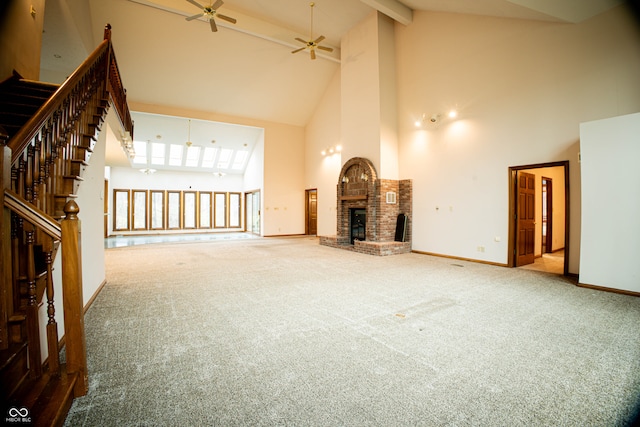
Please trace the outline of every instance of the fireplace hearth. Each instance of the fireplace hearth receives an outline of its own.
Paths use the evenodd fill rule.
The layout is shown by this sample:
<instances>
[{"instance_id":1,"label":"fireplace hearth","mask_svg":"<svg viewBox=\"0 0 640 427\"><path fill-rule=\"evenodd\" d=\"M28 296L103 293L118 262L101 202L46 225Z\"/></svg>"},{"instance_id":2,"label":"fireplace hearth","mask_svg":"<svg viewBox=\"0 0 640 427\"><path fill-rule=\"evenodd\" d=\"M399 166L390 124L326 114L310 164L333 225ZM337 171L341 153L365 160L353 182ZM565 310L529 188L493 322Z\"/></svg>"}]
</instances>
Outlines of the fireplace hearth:
<instances>
[{"instance_id":1,"label":"fireplace hearth","mask_svg":"<svg viewBox=\"0 0 640 427\"><path fill-rule=\"evenodd\" d=\"M337 234L333 236L320 236L320 244L367 254L380 255L388 255L411 252L412 180L397 180L379 179L371 160L355 157L346 162L339 175L337 189ZM407 218L404 241L395 241L398 214L405 214Z\"/></svg>"}]
</instances>

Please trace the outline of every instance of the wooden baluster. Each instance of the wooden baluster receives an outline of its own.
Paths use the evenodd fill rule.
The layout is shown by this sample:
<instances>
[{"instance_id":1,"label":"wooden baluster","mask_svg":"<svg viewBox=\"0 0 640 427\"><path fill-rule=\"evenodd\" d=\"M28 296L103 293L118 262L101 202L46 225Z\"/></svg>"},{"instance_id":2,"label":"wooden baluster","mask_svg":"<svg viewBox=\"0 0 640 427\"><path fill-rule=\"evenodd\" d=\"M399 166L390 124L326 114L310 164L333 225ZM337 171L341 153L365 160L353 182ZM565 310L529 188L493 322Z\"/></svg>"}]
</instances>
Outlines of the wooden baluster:
<instances>
[{"instance_id":1,"label":"wooden baluster","mask_svg":"<svg viewBox=\"0 0 640 427\"><path fill-rule=\"evenodd\" d=\"M21 265L20 250L21 246L20 237L22 236L23 228L23 220L16 215L12 213L11 242L12 264L12 284L11 288L12 294L12 303L13 307L12 312L20 308L20 299L19 278L21 271Z\"/></svg>"},{"instance_id":2,"label":"wooden baluster","mask_svg":"<svg viewBox=\"0 0 640 427\"><path fill-rule=\"evenodd\" d=\"M27 153L23 153L19 159L16 174L17 179L16 180L16 186L15 190L17 194L18 194L24 198L26 198L25 183L26 162L24 157Z\"/></svg>"},{"instance_id":3,"label":"wooden baluster","mask_svg":"<svg viewBox=\"0 0 640 427\"><path fill-rule=\"evenodd\" d=\"M38 378L42 375L41 350L38 316L37 295L35 275L34 240L34 226L25 222L26 246L26 255L27 259L26 274L28 294L28 301L26 309L27 321L27 328L28 348L30 372L31 377Z\"/></svg>"},{"instance_id":4,"label":"wooden baluster","mask_svg":"<svg viewBox=\"0 0 640 427\"><path fill-rule=\"evenodd\" d=\"M33 187L32 191L33 195L33 202L40 209L41 205L39 198L39 187L41 183L40 153L41 145L39 137L36 137L34 146L33 147L32 167L33 173Z\"/></svg>"},{"instance_id":5,"label":"wooden baluster","mask_svg":"<svg viewBox=\"0 0 640 427\"><path fill-rule=\"evenodd\" d=\"M50 374L58 376L60 373L60 366L58 340L58 326L55 317L54 296L54 292L52 260L53 239L46 237L45 261L47 274L46 279L47 313L48 317L47 330L48 356L48 365Z\"/></svg>"},{"instance_id":6,"label":"wooden baluster","mask_svg":"<svg viewBox=\"0 0 640 427\"><path fill-rule=\"evenodd\" d=\"M12 286L11 273L10 269L12 264L11 259L11 245L10 241L11 219L11 212L3 207L0 210L0 280L2 280L0 287L0 331L0 350L4 350L8 348L9 343L8 320L13 311L11 306L12 302ZM0 125L0 200L4 200L4 190L11 188L11 151L6 145L8 139L8 135L4 129Z\"/></svg>"},{"instance_id":7,"label":"wooden baluster","mask_svg":"<svg viewBox=\"0 0 640 427\"><path fill-rule=\"evenodd\" d=\"M78 373L78 378L74 390L74 397L85 395L88 390L88 383L86 353L86 345L84 325L82 282L82 271L80 245L80 221L77 215L79 211L78 205L73 201L68 201L64 208L65 216L61 223L62 241L62 277L65 329L67 368L67 373Z\"/></svg>"},{"instance_id":8,"label":"wooden baluster","mask_svg":"<svg viewBox=\"0 0 640 427\"><path fill-rule=\"evenodd\" d=\"M31 143L27 150L26 162L25 181L25 199L29 202L33 203L34 199L33 196L34 178L33 180L34 173L33 169L34 147Z\"/></svg>"}]
</instances>

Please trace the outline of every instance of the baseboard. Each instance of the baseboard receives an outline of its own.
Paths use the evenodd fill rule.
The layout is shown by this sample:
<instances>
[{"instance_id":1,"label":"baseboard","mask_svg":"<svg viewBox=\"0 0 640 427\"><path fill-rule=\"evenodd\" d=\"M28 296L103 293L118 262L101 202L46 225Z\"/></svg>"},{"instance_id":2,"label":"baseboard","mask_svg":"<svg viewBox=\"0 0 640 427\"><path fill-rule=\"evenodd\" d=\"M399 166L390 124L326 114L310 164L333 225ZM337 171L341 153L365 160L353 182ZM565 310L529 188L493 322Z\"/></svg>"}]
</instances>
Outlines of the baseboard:
<instances>
[{"instance_id":1,"label":"baseboard","mask_svg":"<svg viewBox=\"0 0 640 427\"><path fill-rule=\"evenodd\" d=\"M83 314L87 314L86 313L89 308L93 303L97 297L98 295L107 283L105 278L99 286L90 299L84 307L83 310Z\"/></svg>"},{"instance_id":2,"label":"baseboard","mask_svg":"<svg viewBox=\"0 0 640 427\"><path fill-rule=\"evenodd\" d=\"M279 235L265 235L262 237L269 238L278 238L297 237L316 237L315 235L297 234L281 234Z\"/></svg>"},{"instance_id":3,"label":"baseboard","mask_svg":"<svg viewBox=\"0 0 640 427\"><path fill-rule=\"evenodd\" d=\"M585 284L578 282L577 285L579 287L597 290L606 292L615 293L632 296L640 297L640 292L637 292L619 289L607 287Z\"/></svg>"},{"instance_id":4,"label":"baseboard","mask_svg":"<svg viewBox=\"0 0 640 427\"><path fill-rule=\"evenodd\" d=\"M446 255L435 253L413 250L410 252L422 255L434 256L439 257L452 259L465 261L502 267L509 267L508 264L492 262L488 261L473 259L469 258Z\"/></svg>"}]
</instances>

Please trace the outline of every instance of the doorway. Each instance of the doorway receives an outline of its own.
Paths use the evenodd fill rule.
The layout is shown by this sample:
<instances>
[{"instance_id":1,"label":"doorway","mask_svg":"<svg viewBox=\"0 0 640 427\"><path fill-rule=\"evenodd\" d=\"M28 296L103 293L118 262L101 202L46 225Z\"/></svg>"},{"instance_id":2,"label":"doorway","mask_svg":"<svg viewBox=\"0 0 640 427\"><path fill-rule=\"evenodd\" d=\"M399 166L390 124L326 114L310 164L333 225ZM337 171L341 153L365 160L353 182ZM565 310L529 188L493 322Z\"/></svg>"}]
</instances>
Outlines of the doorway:
<instances>
[{"instance_id":1,"label":"doorway","mask_svg":"<svg viewBox=\"0 0 640 427\"><path fill-rule=\"evenodd\" d=\"M306 198L305 219L305 235L317 235L317 189L309 189L305 191Z\"/></svg>"},{"instance_id":2,"label":"doorway","mask_svg":"<svg viewBox=\"0 0 640 427\"><path fill-rule=\"evenodd\" d=\"M542 195L542 231L541 239L542 243L542 254L553 252L553 194L552 179L544 176L542 178L542 185L541 189Z\"/></svg>"},{"instance_id":3,"label":"doorway","mask_svg":"<svg viewBox=\"0 0 640 427\"><path fill-rule=\"evenodd\" d=\"M569 161L556 162L509 167L509 252L508 266L517 267L568 275L569 235Z\"/></svg>"},{"instance_id":4,"label":"doorway","mask_svg":"<svg viewBox=\"0 0 640 427\"><path fill-rule=\"evenodd\" d=\"M260 217L261 213L260 204L260 190L245 193L245 231L247 231L260 236L260 225L261 221Z\"/></svg>"}]
</instances>

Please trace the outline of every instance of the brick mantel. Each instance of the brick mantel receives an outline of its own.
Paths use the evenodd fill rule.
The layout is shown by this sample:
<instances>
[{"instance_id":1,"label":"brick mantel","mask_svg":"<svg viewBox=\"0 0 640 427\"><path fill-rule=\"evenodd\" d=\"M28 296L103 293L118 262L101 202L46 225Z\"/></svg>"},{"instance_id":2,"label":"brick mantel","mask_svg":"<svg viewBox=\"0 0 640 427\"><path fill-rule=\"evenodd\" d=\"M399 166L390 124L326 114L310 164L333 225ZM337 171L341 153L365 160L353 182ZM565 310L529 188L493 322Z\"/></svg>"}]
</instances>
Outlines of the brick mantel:
<instances>
[{"instance_id":1,"label":"brick mantel","mask_svg":"<svg viewBox=\"0 0 640 427\"><path fill-rule=\"evenodd\" d=\"M380 179L371 161L365 158L355 157L345 163L339 175L337 189L337 236L321 236L320 244L359 252L377 255L386 255L411 252L412 180L396 180ZM366 240L350 243L350 214L352 209L366 209ZM394 242L397 218L400 213L407 215L407 224L405 242ZM386 194L390 194L389 201Z\"/></svg>"}]
</instances>

